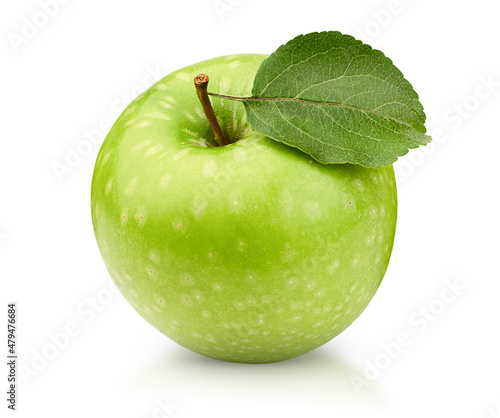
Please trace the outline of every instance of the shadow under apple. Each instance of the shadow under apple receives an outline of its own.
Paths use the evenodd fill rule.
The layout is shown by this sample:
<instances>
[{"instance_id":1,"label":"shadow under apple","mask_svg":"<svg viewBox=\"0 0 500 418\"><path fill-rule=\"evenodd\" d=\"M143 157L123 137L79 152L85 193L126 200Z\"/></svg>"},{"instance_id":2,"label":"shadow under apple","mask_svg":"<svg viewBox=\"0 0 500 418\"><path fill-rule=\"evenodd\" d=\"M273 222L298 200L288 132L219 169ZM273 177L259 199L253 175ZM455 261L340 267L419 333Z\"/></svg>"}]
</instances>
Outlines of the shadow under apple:
<instances>
[{"instance_id":1,"label":"shadow under apple","mask_svg":"<svg viewBox=\"0 0 500 418\"><path fill-rule=\"evenodd\" d=\"M243 402L257 399L268 402L299 402L309 403L313 402L317 405L334 403L340 405L362 399L365 407L367 402L374 406L386 403L387 397L375 380L358 392L352 382L353 377L363 378L363 369L351 366L341 355L325 347L321 347L311 352L295 358L277 363L259 364L247 364L226 362L205 357L179 347L167 356L160 352L154 357L144 362L141 369L130 370L129 378L123 382L123 390L139 394L156 394L163 397L170 396L176 399L184 399L187 395L210 399L219 398Z\"/></svg>"}]
</instances>

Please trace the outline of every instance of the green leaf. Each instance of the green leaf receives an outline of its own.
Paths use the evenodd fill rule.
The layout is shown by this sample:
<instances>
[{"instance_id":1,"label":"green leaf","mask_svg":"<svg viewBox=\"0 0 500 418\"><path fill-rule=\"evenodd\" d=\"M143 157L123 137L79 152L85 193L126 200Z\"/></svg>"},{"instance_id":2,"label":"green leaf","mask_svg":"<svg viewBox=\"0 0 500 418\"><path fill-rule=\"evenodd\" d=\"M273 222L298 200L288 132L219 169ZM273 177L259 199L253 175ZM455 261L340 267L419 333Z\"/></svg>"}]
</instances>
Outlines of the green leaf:
<instances>
[{"instance_id":1,"label":"green leaf","mask_svg":"<svg viewBox=\"0 0 500 418\"><path fill-rule=\"evenodd\" d=\"M274 139L304 151L320 162L325 164L352 163L370 167L380 167L391 163L410 149L431 142L424 127L425 115L417 94L402 74L382 52L375 50L350 36L335 32L322 32L299 36L281 47L263 61L255 77L251 98L242 98L249 121L254 129Z\"/></svg>"}]
</instances>

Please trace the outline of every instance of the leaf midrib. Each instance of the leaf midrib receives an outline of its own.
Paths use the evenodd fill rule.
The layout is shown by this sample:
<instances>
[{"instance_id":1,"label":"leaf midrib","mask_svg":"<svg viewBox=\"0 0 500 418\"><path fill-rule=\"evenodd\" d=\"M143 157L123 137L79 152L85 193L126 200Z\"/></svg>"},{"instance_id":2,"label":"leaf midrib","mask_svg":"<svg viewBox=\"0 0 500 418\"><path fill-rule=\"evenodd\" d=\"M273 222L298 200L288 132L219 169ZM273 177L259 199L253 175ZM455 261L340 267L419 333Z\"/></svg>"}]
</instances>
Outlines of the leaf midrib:
<instances>
[{"instance_id":1,"label":"leaf midrib","mask_svg":"<svg viewBox=\"0 0 500 418\"><path fill-rule=\"evenodd\" d=\"M257 97L242 97L226 95L214 93L209 93L210 96L215 97L222 99L234 100L239 101L265 101L276 102L280 101L287 102L296 102L300 103L317 105L322 106L331 106L342 107L353 110L359 111L364 113L373 114L395 122L404 125L421 132L413 126L408 123L372 110L345 104L344 103L326 102L315 101L296 98L285 98L287 97L279 98Z\"/></svg>"}]
</instances>

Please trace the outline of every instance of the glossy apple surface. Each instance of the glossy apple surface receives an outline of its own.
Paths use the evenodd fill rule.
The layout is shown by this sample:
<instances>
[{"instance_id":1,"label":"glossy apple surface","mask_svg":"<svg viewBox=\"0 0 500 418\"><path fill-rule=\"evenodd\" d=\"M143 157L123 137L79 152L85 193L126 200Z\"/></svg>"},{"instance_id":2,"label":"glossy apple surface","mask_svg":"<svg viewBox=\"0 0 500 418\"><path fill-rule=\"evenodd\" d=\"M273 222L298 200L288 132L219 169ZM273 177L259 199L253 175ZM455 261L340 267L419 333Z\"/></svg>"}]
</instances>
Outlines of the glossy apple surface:
<instances>
[{"instance_id":1,"label":"glossy apple surface","mask_svg":"<svg viewBox=\"0 0 500 418\"><path fill-rule=\"evenodd\" d=\"M256 363L274 362L298 356L326 343L350 325L366 307L376 291L387 268L394 239L396 219L396 188L392 165L375 170L353 165L322 165L300 151L253 132L246 120L243 104L233 101L212 99L216 115L231 145L215 147L212 133L195 92L192 79L201 72L210 75L209 91L242 96L250 95L254 75L265 55L236 55L208 60L170 74L133 101L116 122L100 150L93 177L91 207L96 240L109 273L127 300L150 324L184 347L201 354L226 361Z\"/></svg>"}]
</instances>

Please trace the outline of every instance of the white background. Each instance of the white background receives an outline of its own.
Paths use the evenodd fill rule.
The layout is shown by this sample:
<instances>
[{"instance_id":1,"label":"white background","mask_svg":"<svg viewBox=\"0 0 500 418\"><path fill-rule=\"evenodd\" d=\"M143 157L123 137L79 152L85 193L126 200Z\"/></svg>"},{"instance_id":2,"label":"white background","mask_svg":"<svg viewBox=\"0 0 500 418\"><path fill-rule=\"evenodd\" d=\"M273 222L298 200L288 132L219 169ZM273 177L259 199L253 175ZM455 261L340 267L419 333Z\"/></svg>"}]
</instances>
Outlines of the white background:
<instances>
[{"instance_id":1,"label":"white background","mask_svg":"<svg viewBox=\"0 0 500 418\"><path fill-rule=\"evenodd\" d=\"M499 120L500 112L499 4L496 0L457 1L413 0L341 1L275 1L263 0L180 1L61 0L48 18L39 1L3 1L0 7L1 49L0 103L2 116L0 162L1 180L0 229L1 321L6 324L6 302L18 302L19 395L17 412L6 411L7 367L1 367L1 412L22 417L304 417L411 417L498 418L500 414L500 362L499 185L498 164L500 148ZM410 80L426 108L428 132L436 138L433 145L411 153L397 162L399 213L396 240L391 262L381 287L366 311L343 334L314 352L286 362L266 365L233 364L207 359L178 346L146 323L112 287L94 240L89 207L90 183L98 146L85 147L86 132L99 138L130 100L159 77L194 62L220 55L251 52L269 53L298 34L324 30L338 30L353 35L387 54ZM66 172L57 176L55 169L77 149L87 153ZM396 351L399 334L408 333L411 343ZM443 302L441 294L448 287L454 285L456 296ZM430 318L423 320L422 309L430 309ZM6 353L6 334L0 340ZM392 358L385 354L388 346L393 350Z\"/></svg>"}]
</instances>

